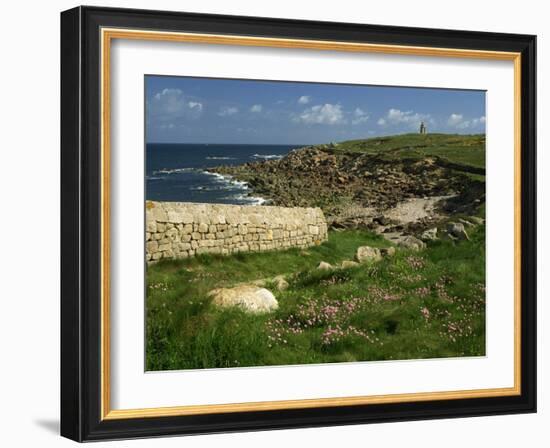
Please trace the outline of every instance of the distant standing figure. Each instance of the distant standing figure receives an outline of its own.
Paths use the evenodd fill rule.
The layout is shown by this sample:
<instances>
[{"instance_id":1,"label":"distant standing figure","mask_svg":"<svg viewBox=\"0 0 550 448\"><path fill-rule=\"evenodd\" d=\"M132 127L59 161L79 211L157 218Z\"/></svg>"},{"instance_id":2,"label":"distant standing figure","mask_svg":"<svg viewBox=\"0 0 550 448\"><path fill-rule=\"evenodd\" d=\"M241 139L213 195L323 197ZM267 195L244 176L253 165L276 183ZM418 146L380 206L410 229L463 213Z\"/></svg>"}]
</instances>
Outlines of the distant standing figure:
<instances>
[{"instance_id":1,"label":"distant standing figure","mask_svg":"<svg viewBox=\"0 0 550 448\"><path fill-rule=\"evenodd\" d=\"M423 121L422 121L420 125L420 128L419 133L422 134L427 134L427 129Z\"/></svg>"}]
</instances>

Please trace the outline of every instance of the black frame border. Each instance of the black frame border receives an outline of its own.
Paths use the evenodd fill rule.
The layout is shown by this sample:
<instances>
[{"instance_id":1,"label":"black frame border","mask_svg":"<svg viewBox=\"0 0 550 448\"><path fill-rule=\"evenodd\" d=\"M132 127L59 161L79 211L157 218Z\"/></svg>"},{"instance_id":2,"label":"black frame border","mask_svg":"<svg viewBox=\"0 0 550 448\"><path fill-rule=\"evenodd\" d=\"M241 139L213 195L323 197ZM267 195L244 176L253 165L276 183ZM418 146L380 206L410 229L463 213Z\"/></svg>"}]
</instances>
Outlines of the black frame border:
<instances>
[{"instance_id":1,"label":"black frame border","mask_svg":"<svg viewBox=\"0 0 550 448\"><path fill-rule=\"evenodd\" d=\"M536 36L526 35L295 20L94 7L78 7L61 13L61 354L61 435L76 441L82 441L307 427L536 412L536 99ZM100 143L101 67L101 27L318 40L514 52L521 54L521 395L497 397L332 407L113 420L101 420L101 347L100 343L101 325L101 147Z\"/></svg>"}]
</instances>

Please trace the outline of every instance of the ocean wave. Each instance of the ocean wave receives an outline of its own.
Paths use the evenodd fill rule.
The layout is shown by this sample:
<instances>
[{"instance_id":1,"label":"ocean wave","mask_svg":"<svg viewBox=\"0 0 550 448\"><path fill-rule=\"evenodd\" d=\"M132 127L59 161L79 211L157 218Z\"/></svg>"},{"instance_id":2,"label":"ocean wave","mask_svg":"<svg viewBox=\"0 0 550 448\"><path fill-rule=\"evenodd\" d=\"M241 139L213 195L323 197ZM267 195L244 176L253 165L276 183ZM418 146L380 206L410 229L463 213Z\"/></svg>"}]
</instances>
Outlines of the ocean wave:
<instances>
[{"instance_id":1,"label":"ocean wave","mask_svg":"<svg viewBox=\"0 0 550 448\"><path fill-rule=\"evenodd\" d=\"M250 205L261 205L265 203L266 201L264 198L256 196L250 196L243 194L238 194L230 197L225 198L225 199L241 201L245 204Z\"/></svg>"},{"instance_id":2,"label":"ocean wave","mask_svg":"<svg viewBox=\"0 0 550 448\"><path fill-rule=\"evenodd\" d=\"M285 155L271 154L266 155L260 154L254 154L250 156L251 158L268 160L277 159L282 159L284 156Z\"/></svg>"},{"instance_id":3,"label":"ocean wave","mask_svg":"<svg viewBox=\"0 0 550 448\"><path fill-rule=\"evenodd\" d=\"M263 205L266 201L263 197L249 195L246 191L250 189L246 182L237 180L230 175L224 175L217 173L205 171L204 173L213 177L221 183L220 189L224 189L233 190L238 189L240 192L224 198L224 199L232 201L237 201L243 204L254 205Z\"/></svg>"},{"instance_id":4,"label":"ocean wave","mask_svg":"<svg viewBox=\"0 0 550 448\"><path fill-rule=\"evenodd\" d=\"M238 188L242 190L246 190L249 188L247 183L243 181L236 180L230 175L223 175L215 172L203 171L203 173L213 177L218 181L227 185L232 186Z\"/></svg>"},{"instance_id":5,"label":"ocean wave","mask_svg":"<svg viewBox=\"0 0 550 448\"><path fill-rule=\"evenodd\" d=\"M204 158L207 160L236 160L238 159L234 157L222 156L208 156Z\"/></svg>"},{"instance_id":6,"label":"ocean wave","mask_svg":"<svg viewBox=\"0 0 550 448\"><path fill-rule=\"evenodd\" d=\"M242 204L253 205L263 205L267 200L258 196L251 196L246 192L249 188L247 183L233 178L233 176L226 174L213 173L209 171L204 171L204 173L213 177L222 184L221 189L233 190L237 189L242 192L223 198L232 202L236 201Z\"/></svg>"},{"instance_id":7,"label":"ocean wave","mask_svg":"<svg viewBox=\"0 0 550 448\"><path fill-rule=\"evenodd\" d=\"M231 177L228 175L224 175L214 172L206 171L202 171L202 173L206 175L211 176L219 180L225 180Z\"/></svg>"},{"instance_id":8,"label":"ocean wave","mask_svg":"<svg viewBox=\"0 0 550 448\"><path fill-rule=\"evenodd\" d=\"M174 174L190 172L196 171L196 168L187 167L185 168L163 169L153 171L153 176L161 174L167 175Z\"/></svg>"},{"instance_id":9,"label":"ocean wave","mask_svg":"<svg viewBox=\"0 0 550 448\"><path fill-rule=\"evenodd\" d=\"M243 190L234 185L229 183L220 183L213 185L201 185L189 187L189 191L201 191L205 192L222 191L241 191Z\"/></svg>"},{"instance_id":10,"label":"ocean wave","mask_svg":"<svg viewBox=\"0 0 550 448\"><path fill-rule=\"evenodd\" d=\"M223 198L232 202L249 205L262 205L267 201L263 198L255 196L250 196L248 192L250 189L247 182L235 179L230 175L226 175L197 168L187 168L163 169L155 171L149 176L147 176L147 180L166 180L168 175L182 173L192 172L210 177L199 184L188 187L190 191L195 191L207 193L208 192L226 191L230 195Z\"/></svg>"}]
</instances>

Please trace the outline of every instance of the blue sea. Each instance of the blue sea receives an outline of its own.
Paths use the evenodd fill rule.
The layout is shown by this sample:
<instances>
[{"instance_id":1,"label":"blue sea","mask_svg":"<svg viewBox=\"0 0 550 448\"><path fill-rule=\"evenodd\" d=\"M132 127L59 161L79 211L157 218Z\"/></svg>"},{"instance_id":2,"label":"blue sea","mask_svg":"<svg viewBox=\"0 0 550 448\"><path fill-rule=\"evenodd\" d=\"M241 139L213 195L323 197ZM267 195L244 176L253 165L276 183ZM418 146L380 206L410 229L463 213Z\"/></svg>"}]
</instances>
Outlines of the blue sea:
<instances>
[{"instance_id":1,"label":"blue sea","mask_svg":"<svg viewBox=\"0 0 550 448\"><path fill-rule=\"evenodd\" d=\"M239 165L248 162L279 159L292 150L303 145L255 145L233 144L165 144L149 143L146 147L146 199L157 201L177 201L186 202L259 205L263 203L264 199L253 194L245 183L233 179L229 176L205 172L207 168L222 165Z\"/></svg>"}]
</instances>

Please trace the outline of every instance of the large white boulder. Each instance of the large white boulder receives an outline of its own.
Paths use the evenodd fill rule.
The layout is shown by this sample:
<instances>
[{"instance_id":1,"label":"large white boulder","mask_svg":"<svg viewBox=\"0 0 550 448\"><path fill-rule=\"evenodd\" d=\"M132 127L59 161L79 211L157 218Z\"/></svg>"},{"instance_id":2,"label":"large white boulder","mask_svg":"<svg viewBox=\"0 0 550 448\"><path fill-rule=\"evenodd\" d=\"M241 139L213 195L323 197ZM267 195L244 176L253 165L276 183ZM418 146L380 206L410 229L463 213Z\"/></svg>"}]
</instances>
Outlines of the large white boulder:
<instances>
[{"instance_id":1,"label":"large white boulder","mask_svg":"<svg viewBox=\"0 0 550 448\"><path fill-rule=\"evenodd\" d=\"M253 285L242 285L231 288L220 288L212 290L207 294L213 298L212 304L223 308L239 306L247 312L258 314L270 312L278 308L278 303L272 292L265 288Z\"/></svg>"}]
</instances>

